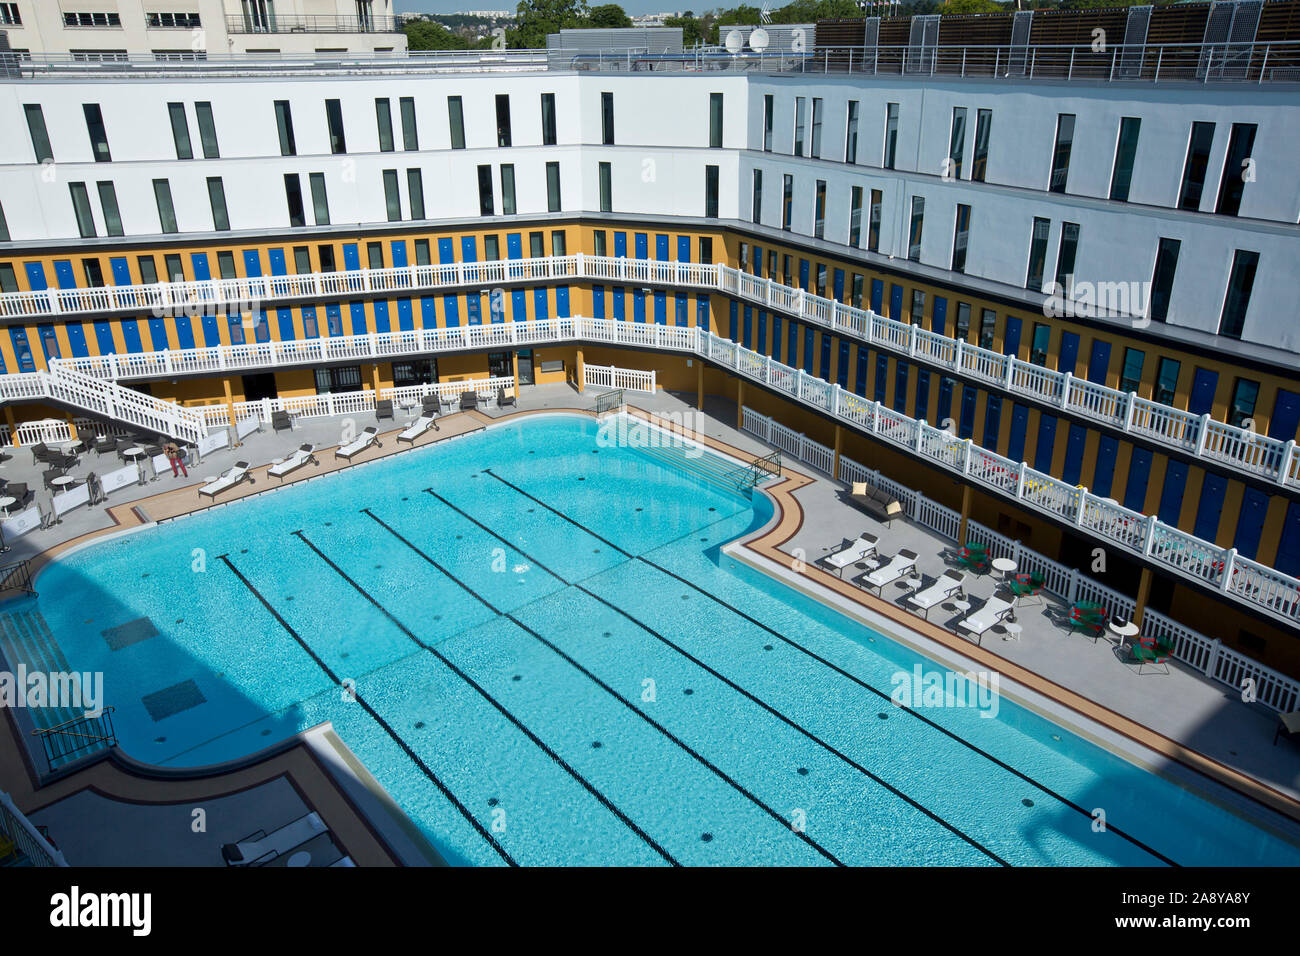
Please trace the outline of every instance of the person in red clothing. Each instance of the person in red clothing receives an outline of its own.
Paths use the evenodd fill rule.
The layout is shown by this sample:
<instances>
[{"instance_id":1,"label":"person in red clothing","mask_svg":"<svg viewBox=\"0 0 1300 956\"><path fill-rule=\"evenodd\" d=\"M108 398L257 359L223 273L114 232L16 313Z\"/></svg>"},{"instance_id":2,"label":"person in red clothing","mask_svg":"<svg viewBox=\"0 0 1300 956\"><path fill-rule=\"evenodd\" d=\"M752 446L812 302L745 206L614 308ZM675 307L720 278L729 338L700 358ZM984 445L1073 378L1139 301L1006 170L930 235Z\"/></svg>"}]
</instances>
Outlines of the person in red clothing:
<instances>
[{"instance_id":1,"label":"person in red clothing","mask_svg":"<svg viewBox=\"0 0 1300 956\"><path fill-rule=\"evenodd\" d=\"M172 467L174 478L178 475L188 477L183 455L178 446L173 442L168 442L164 447L163 451Z\"/></svg>"}]
</instances>

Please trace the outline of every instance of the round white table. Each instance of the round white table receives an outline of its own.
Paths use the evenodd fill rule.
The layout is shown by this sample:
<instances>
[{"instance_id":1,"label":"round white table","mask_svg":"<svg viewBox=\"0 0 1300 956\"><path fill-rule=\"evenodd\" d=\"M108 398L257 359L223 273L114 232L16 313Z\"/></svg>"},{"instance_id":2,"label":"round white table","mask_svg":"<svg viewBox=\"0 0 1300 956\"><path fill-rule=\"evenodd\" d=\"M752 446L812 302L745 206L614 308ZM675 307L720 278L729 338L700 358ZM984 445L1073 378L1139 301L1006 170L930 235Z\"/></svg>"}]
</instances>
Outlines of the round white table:
<instances>
[{"instance_id":1,"label":"round white table","mask_svg":"<svg viewBox=\"0 0 1300 956\"><path fill-rule=\"evenodd\" d=\"M993 569L1001 573L1004 580L1017 570L1017 563L1013 560L1006 558L996 558L990 563Z\"/></svg>"},{"instance_id":2,"label":"round white table","mask_svg":"<svg viewBox=\"0 0 1300 956\"><path fill-rule=\"evenodd\" d=\"M1127 639L1136 636L1139 631L1139 626L1130 621L1126 621L1121 625L1117 625L1114 619L1108 621L1108 629L1118 637L1118 646L1121 650L1124 649Z\"/></svg>"},{"instance_id":3,"label":"round white table","mask_svg":"<svg viewBox=\"0 0 1300 956\"><path fill-rule=\"evenodd\" d=\"M146 483L145 475L143 465L143 460L145 453L143 448L137 446L133 446L122 451L122 456L130 461L137 466L139 478L138 484L142 486Z\"/></svg>"},{"instance_id":4,"label":"round white table","mask_svg":"<svg viewBox=\"0 0 1300 956\"><path fill-rule=\"evenodd\" d=\"M65 489L80 480L72 476L68 475L64 475L51 479L51 484L61 489Z\"/></svg>"},{"instance_id":5,"label":"round white table","mask_svg":"<svg viewBox=\"0 0 1300 956\"><path fill-rule=\"evenodd\" d=\"M0 508L6 515L9 513L9 509L18 501L14 496L4 496L0 498Z\"/></svg>"},{"instance_id":6,"label":"round white table","mask_svg":"<svg viewBox=\"0 0 1300 956\"><path fill-rule=\"evenodd\" d=\"M923 578L919 575L915 575L907 578L906 582L907 586L914 591L916 591L920 589L924 583Z\"/></svg>"},{"instance_id":7,"label":"round white table","mask_svg":"<svg viewBox=\"0 0 1300 956\"><path fill-rule=\"evenodd\" d=\"M1008 621L1001 624L1004 633L1003 640L1009 640L1014 639L1019 641L1022 629L1021 625L1013 621Z\"/></svg>"},{"instance_id":8,"label":"round white table","mask_svg":"<svg viewBox=\"0 0 1300 956\"><path fill-rule=\"evenodd\" d=\"M409 418L413 414L416 404L414 401L408 400L399 402L399 407Z\"/></svg>"},{"instance_id":9,"label":"round white table","mask_svg":"<svg viewBox=\"0 0 1300 956\"><path fill-rule=\"evenodd\" d=\"M962 599L950 601L949 605L957 611L964 614L970 610L971 604L968 600Z\"/></svg>"}]
</instances>

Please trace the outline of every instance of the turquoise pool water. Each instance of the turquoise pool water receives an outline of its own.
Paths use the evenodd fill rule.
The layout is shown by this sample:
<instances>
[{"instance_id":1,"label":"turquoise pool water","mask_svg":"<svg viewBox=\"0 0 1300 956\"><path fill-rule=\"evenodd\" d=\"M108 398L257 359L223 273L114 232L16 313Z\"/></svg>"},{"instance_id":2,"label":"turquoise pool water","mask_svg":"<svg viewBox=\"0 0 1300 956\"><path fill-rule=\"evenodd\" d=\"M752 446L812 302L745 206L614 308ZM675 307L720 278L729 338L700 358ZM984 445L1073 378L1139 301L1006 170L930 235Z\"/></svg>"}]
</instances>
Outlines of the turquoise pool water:
<instances>
[{"instance_id":1,"label":"turquoise pool water","mask_svg":"<svg viewBox=\"0 0 1300 956\"><path fill-rule=\"evenodd\" d=\"M201 766L244 756L327 719L446 858L464 864L1111 865L1300 864L1300 849L1270 831L1126 762L1004 699L994 720L966 707L907 711L890 703L894 675L931 662L722 554L720 546L769 519L770 506L651 449L608 446L591 420L554 415L510 424L85 548L39 575L39 598L7 604L3 612L43 622L44 638L6 639L6 657L61 655L77 671L102 671L122 748L138 760L174 767ZM728 468L710 457L703 471Z\"/></svg>"}]
</instances>

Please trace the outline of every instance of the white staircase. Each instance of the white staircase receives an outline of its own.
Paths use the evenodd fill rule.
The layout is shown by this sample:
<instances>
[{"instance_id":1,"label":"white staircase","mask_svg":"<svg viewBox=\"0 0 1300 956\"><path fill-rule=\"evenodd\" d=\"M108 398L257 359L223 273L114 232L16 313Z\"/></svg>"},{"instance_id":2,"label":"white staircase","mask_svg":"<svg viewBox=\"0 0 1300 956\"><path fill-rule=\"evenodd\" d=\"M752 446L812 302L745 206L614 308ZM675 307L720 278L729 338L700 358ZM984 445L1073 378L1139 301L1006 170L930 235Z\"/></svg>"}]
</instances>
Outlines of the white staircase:
<instances>
[{"instance_id":1,"label":"white staircase","mask_svg":"<svg viewBox=\"0 0 1300 956\"><path fill-rule=\"evenodd\" d=\"M74 370L63 363L56 360L51 362L49 370L0 376L0 402L13 401L53 400L88 412L99 417L124 423L137 428L160 433L191 443L197 443L208 431L200 412Z\"/></svg>"}]
</instances>

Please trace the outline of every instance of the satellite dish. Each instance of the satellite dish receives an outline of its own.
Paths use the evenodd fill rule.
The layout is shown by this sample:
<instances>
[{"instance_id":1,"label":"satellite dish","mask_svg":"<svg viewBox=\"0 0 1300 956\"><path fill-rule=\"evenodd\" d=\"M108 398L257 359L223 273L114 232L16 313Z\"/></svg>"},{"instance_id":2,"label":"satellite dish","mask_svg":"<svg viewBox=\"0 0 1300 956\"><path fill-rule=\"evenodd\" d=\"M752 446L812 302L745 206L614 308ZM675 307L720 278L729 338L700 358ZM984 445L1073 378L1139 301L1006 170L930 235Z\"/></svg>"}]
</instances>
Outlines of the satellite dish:
<instances>
[{"instance_id":1,"label":"satellite dish","mask_svg":"<svg viewBox=\"0 0 1300 956\"><path fill-rule=\"evenodd\" d=\"M740 53L744 45L744 40L739 31L733 29L726 35L725 42L725 47L729 53L734 55Z\"/></svg>"},{"instance_id":2,"label":"satellite dish","mask_svg":"<svg viewBox=\"0 0 1300 956\"><path fill-rule=\"evenodd\" d=\"M749 45L754 52L761 53L769 46L770 42L769 34L762 28L756 28L749 36Z\"/></svg>"}]
</instances>

